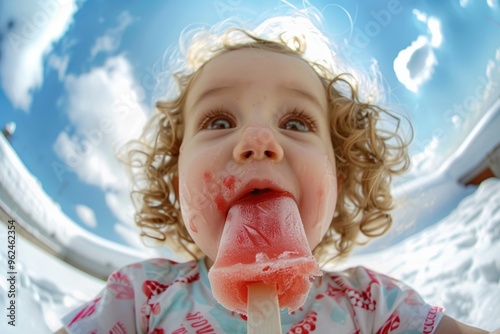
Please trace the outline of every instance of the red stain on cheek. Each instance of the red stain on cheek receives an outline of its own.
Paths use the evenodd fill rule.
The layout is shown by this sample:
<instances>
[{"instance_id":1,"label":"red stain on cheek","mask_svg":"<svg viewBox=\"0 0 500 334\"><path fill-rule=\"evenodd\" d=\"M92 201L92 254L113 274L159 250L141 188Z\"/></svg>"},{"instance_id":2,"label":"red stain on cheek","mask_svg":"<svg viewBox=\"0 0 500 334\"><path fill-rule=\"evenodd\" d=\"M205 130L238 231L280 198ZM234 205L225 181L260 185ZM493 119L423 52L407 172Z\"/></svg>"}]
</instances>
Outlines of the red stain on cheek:
<instances>
[{"instance_id":1,"label":"red stain on cheek","mask_svg":"<svg viewBox=\"0 0 500 334\"><path fill-rule=\"evenodd\" d=\"M205 185L205 190L210 198L212 198L215 204L218 211L224 213L227 209L227 201L224 196L233 196L236 184L238 181L235 176L231 175L226 176L223 180L219 179L214 179L214 176L212 172L207 170L203 172L202 178Z\"/></svg>"},{"instance_id":2,"label":"red stain on cheek","mask_svg":"<svg viewBox=\"0 0 500 334\"><path fill-rule=\"evenodd\" d=\"M218 211L223 212L224 212L224 208L226 203L223 196L221 194L217 194L214 201L215 201L216 206Z\"/></svg>"},{"instance_id":3,"label":"red stain on cheek","mask_svg":"<svg viewBox=\"0 0 500 334\"><path fill-rule=\"evenodd\" d=\"M325 195L325 191L324 187L321 187L318 193L319 199L322 199Z\"/></svg>"},{"instance_id":4,"label":"red stain on cheek","mask_svg":"<svg viewBox=\"0 0 500 334\"><path fill-rule=\"evenodd\" d=\"M205 171L203 174L203 179L206 183L211 182L213 178L213 174L209 171Z\"/></svg>"},{"instance_id":5,"label":"red stain on cheek","mask_svg":"<svg viewBox=\"0 0 500 334\"><path fill-rule=\"evenodd\" d=\"M232 175L228 175L223 181L224 186L229 190L232 191L234 190L236 180L234 176Z\"/></svg>"},{"instance_id":6,"label":"red stain on cheek","mask_svg":"<svg viewBox=\"0 0 500 334\"><path fill-rule=\"evenodd\" d=\"M198 231L196 227L192 221L190 221L189 226L192 232L197 233Z\"/></svg>"}]
</instances>

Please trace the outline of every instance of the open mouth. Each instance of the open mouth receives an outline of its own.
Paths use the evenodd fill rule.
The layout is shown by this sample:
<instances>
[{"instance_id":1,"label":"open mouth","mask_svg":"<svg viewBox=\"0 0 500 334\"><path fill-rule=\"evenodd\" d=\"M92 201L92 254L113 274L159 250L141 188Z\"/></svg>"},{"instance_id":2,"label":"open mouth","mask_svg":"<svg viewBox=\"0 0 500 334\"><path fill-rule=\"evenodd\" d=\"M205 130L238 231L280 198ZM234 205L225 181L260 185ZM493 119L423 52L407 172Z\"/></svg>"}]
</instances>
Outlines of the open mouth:
<instances>
[{"instance_id":1,"label":"open mouth","mask_svg":"<svg viewBox=\"0 0 500 334\"><path fill-rule=\"evenodd\" d=\"M254 205L264 201L271 200L274 198L282 196L294 197L289 191L285 190L279 186L273 181L268 179L253 179L246 182L236 193L233 199L229 201L227 209L238 203L246 202L244 203Z\"/></svg>"},{"instance_id":2,"label":"open mouth","mask_svg":"<svg viewBox=\"0 0 500 334\"><path fill-rule=\"evenodd\" d=\"M272 190L268 188L261 189L257 188L255 188L247 195L252 196L256 196L261 195L268 192L271 192Z\"/></svg>"},{"instance_id":3,"label":"open mouth","mask_svg":"<svg viewBox=\"0 0 500 334\"><path fill-rule=\"evenodd\" d=\"M255 199L259 198L264 195L274 192L272 189L268 188L262 188L264 189L258 188L254 188L239 199L238 202L247 200L251 199Z\"/></svg>"},{"instance_id":4,"label":"open mouth","mask_svg":"<svg viewBox=\"0 0 500 334\"><path fill-rule=\"evenodd\" d=\"M239 203L244 202L249 202L256 203L277 197L287 195L288 193L283 191L275 190L268 188L254 188L254 189L250 191L245 195L238 200Z\"/></svg>"}]
</instances>

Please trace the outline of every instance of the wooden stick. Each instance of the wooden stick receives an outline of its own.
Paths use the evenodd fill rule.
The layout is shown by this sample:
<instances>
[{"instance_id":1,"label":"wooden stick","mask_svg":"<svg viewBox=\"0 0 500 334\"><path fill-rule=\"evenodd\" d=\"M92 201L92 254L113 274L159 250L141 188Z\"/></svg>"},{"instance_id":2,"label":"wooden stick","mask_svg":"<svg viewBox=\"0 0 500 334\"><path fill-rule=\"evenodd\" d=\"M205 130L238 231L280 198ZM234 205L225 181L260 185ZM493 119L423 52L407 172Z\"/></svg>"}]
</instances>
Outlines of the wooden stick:
<instances>
[{"instance_id":1,"label":"wooden stick","mask_svg":"<svg viewBox=\"0 0 500 334\"><path fill-rule=\"evenodd\" d=\"M281 334L281 324L277 292L275 285L269 285L259 282L248 285L247 323L247 334Z\"/></svg>"}]
</instances>

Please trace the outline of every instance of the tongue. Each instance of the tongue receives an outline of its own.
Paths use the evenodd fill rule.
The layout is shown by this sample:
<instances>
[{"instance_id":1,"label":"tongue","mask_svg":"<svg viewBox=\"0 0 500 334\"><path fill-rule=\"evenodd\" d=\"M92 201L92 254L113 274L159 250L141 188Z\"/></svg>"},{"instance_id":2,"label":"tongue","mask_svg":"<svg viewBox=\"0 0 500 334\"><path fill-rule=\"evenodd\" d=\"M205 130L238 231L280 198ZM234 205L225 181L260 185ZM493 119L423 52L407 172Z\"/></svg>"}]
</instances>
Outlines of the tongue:
<instances>
[{"instance_id":1,"label":"tongue","mask_svg":"<svg viewBox=\"0 0 500 334\"><path fill-rule=\"evenodd\" d=\"M208 275L210 281L213 294L217 301L229 310L245 314L247 306L247 285L256 282L262 282L277 286L279 303L281 308L288 307L290 313L303 305L311 285L310 279L313 275L317 276L321 275L317 262L310 250L296 203L290 195L286 193L265 192L255 196L248 196L232 206L228 213L216 260Z\"/></svg>"}]
</instances>

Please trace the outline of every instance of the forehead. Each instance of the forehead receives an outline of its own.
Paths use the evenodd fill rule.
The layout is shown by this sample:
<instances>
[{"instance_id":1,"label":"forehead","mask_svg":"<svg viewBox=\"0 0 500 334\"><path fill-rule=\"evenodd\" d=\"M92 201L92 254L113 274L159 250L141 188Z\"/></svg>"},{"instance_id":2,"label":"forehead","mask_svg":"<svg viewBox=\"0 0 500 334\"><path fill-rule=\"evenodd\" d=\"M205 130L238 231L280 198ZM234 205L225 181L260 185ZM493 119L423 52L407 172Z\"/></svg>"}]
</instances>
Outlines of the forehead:
<instances>
[{"instance_id":1,"label":"forehead","mask_svg":"<svg viewBox=\"0 0 500 334\"><path fill-rule=\"evenodd\" d=\"M279 53L277 52L252 48L246 48L238 50L229 51L218 56L208 62L200 71L194 79L187 97L187 104L194 99L204 92L213 88L237 86L248 87L254 85L265 85L270 87L274 86L281 85L300 90L304 90L316 95L319 100L326 100L326 96L325 89L319 77L313 69L304 60L297 56Z\"/></svg>"}]
</instances>

